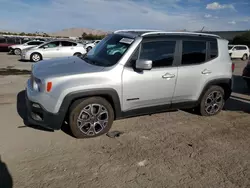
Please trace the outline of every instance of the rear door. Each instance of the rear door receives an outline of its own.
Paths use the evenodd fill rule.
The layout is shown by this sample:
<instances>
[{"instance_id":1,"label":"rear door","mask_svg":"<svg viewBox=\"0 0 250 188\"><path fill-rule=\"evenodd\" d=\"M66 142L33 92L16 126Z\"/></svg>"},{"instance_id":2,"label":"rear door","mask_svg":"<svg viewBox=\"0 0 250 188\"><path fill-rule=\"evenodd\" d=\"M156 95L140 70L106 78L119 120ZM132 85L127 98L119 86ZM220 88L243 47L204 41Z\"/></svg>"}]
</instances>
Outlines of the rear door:
<instances>
[{"instance_id":1,"label":"rear door","mask_svg":"<svg viewBox=\"0 0 250 188\"><path fill-rule=\"evenodd\" d=\"M214 61L218 56L218 48L217 39L205 39L194 37L195 38L189 37L191 38L184 38L181 43L180 48L180 56L181 56L178 68L178 78L176 83L176 87L173 99L173 103L177 104L181 104L184 102L195 102L198 98L202 89L210 78L216 68Z\"/></svg>"},{"instance_id":2,"label":"rear door","mask_svg":"<svg viewBox=\"0 0 250 188\"><path fill-rule=\"evenodd\" d=\"M61 41L61 48L60 46L61 55L62 57L73 56L76 50L75 47L76 49L77 44L73 42L67 41Z\"/></svg>"}]
</instances>

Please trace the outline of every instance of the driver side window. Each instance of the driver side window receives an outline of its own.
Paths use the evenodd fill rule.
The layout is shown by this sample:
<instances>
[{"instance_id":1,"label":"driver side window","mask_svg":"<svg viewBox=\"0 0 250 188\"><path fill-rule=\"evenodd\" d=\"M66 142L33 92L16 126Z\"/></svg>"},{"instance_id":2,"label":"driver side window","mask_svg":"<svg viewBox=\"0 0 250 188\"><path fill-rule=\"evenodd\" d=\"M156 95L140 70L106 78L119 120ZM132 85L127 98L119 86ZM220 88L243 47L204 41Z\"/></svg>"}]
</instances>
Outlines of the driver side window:
<instances>
[{"instance_id":1,"label":"driver side window","mask_svg":"<svg viewBox=\"0 0 250 188\"><path fill-rule=\"evenodd\" d=\"M175 51L176 41L155 41L151 42L148 42L142 43L141 48L139 59L150 60L153 62L152 67L155 68L167 67L172 66L172 65L174 61L174 55Z\"/></svg>"},{"instance_id":2,"label":"driver side window","mask_svg":"<svg viewBox=\"0 0 250 188\"><path fill-rule=\"evenodd\" d=\"M60 42L58 41L54 41L56 42L51 42L42 46L41 48L54 48L59 46L60 44Z\"/></svg>"}]
</instances>

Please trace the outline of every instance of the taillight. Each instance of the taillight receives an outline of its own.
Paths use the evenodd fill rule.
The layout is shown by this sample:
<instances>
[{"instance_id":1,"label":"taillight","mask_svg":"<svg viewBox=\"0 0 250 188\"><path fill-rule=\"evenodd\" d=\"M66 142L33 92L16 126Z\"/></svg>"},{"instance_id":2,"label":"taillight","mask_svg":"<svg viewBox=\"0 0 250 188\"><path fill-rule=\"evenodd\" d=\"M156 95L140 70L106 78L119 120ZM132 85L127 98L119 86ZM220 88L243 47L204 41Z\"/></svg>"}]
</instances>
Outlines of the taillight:
<instances>
[{"instance_id":1,"label":"taillight","mask_svg":"<svg viewBox=\"0 0 250 188\"><path fill-rule=\"evenodd\" d=\"M235 68L235 64L233 62L232 64L232 72L234 72Z\"/></svg>"}]
</instances>

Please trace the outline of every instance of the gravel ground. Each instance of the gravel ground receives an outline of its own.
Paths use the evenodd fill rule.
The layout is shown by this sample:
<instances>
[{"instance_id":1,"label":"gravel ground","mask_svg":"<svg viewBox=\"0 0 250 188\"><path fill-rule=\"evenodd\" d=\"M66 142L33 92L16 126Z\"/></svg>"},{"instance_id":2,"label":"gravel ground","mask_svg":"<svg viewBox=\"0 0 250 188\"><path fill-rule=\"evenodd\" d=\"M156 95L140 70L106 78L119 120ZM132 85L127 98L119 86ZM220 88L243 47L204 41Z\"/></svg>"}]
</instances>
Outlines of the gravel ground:
<instances>
[{"instance_id":1,"label":"gravel ground","mask_svg":"<svg viewBox=\"0 0 250 188\"><path fill-rule=\"evenodd\" d=\"M7 188L11 187L20 188L43 188L48 187L57 188L68 187L72 188L95 187L109 188L174 187L217 187L221 188L250 187L250 100L249 92L240 76L245 63L241 61L235 61L236 65L234 93L226 105L225 110L215 117L202 117L182 111L152 115L128 119L115 122L112 129L124 132L120 137L114 138L103 136L91 139L78 140L72 137L67 126L60 131L52 132L36 127L25 127L22 118L25 114L24 95L23 91L28 75L18 75L0 76L0 117L1 121L0 142L0 188ZM4 68L21 69L30 69L31 63L18 61L18 57L0 53L0 71Z\"/></svg>"}]
</instances>

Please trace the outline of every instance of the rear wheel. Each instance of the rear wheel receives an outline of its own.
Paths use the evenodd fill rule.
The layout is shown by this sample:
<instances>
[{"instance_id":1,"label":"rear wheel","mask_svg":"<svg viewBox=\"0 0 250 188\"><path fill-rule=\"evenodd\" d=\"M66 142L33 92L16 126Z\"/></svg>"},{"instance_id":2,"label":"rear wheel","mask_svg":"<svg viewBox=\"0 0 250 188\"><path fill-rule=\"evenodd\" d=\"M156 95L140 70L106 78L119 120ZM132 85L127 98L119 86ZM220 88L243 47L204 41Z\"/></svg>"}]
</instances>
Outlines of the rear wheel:
<instances>
[{"instance_id":1,"label":"rear wheel","mask_svg":"<svg viewBox=\"0 0 250 188\"><path fill-rule=\"evenodd\" d=\"M21 49L17 48L15 49L14 50L14 54L16 55L20 55L21 53Z\"/></svg>"},{"instance_id":2,"label":"rear wheel","mask_svg":"<svg viewBox=\"0 0 250 188\"><path fill-rule=\"evenodd\" d=\"M87 49L87 53L88 52L93 48L89 46Z\"/></svg>"},{"instance_id":3,"label":"rear wheel","mask_svg":"<svg viewBox=\"0 0 250 188\"><path fill-rule=\"evenodd\" d=\"M42 58L41 54L37 53L32 53L31 56L30 60L33 62L37 62L41 60L42 60Z\"/></svg>"},{"instance_id":4,"label":"rear wheel","mask_svg":"<svg viewBox=\"0 0 250 188\"><path fill-rule=\"evenodd\" d=\"M80 52L76 52L73 56L78 56L78 57L82 55Z\"/></svg>"},{"instance_id":5,"label":"rear wheel","mask_svg":"<svg viewBox=\"0 0 250 188\"><path fill-rule=\"evenodd\" d=\"M246 61L248 58L247 54L244 54L242 58L243 61Z\"/></svg>"},{"instance_id":6,"label":"rear wheel","mask_svg":"<svg viewBox=\"0 0 250 188\"><path fill-rule=\"evenodd\" d=\"M199 108L199 111L202 116L213 116L219 113L223 108L225 103L225 99L224 95L225 95L223 88L222 88L219 86L212 86L207 90L202 98Z\"/></svg>"},{"instance_id":7,"label":"rear wheel","mask_svg":"<svg viewBox=\"0 0 250 188\"><path fill-rule=\"evenodd\" d=\"M73 134L76 138L90 138L102 135L108 132L110 129L112 125L114 118L114 114L113 109L109 102L103 98L99 97L90 97L92 98L81 99L75 102L71 105L69 116L69 122L71 130Z\"/></svg>"},{"instance_id":8,"label":"rear wheel","mask_svg":"<svg viewBox=\"0 0 250 188\"><path fill-rule=\"evenodd\" d=\"M246 82L247 84L247 86L250 90L250 80Z\"/></svg>"}]
</instances>

